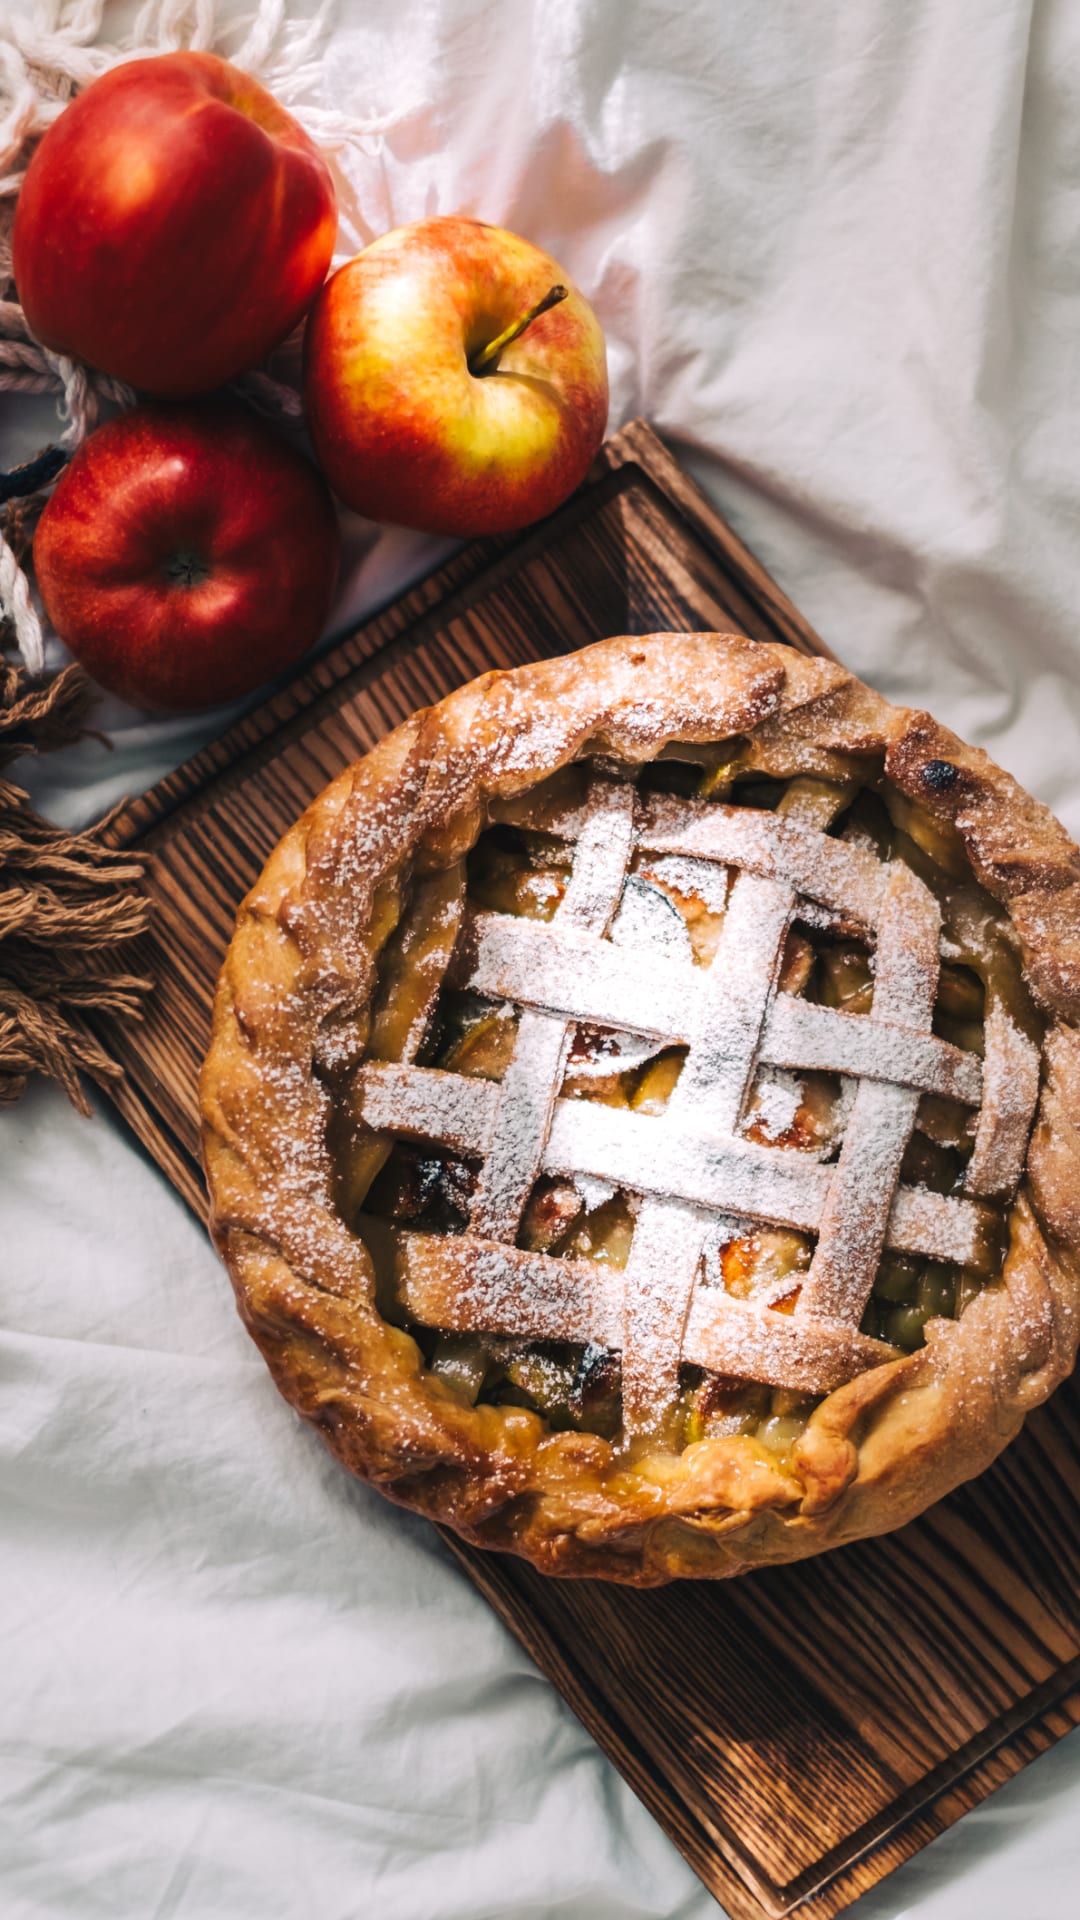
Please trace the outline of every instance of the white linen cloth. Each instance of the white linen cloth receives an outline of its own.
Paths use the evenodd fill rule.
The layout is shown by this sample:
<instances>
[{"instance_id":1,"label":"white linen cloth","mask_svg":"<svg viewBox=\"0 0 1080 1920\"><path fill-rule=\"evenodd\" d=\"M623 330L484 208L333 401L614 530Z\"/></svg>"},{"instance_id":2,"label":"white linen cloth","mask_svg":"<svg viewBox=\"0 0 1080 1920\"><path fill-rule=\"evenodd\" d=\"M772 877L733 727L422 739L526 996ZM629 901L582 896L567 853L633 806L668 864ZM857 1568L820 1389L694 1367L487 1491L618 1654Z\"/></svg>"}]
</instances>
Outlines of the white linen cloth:
<instances>
[{"instance_id":1,"label":"white linen cloth","mask_svg":"<svg viewBox=\"0 0 1080 1920\"><path fill-rule=\"evenodd\" d=\"M361 114L377 129L342 155L344 246L429 212L465 210L520 230L555 253L595 302L610 343L613 426L639 412L654 422L842 658L893 698L924 705L991 750L1080 832L1080 644L1078 638L1080 235L1080 10L1068 0L818 0L513 0L341 0L327 30L313 104ZM0 1588L0 1910L7 1920L584 1920L708 1920L711 1898L424 1525L347 1479L276 1395L202 1232L103 1102L89 1124L41 1087L0 1119L0 1491L5 1573ZM1080 1864L1080 1740L1074 1734L862 1901L859 1920L1049 1920L1068 1911ZM108 702L113 754L90 742L27 771L42 810L73 822L154 781L224 722L151 720ZM335 632L438 556L430 543L353 521ZM23 457L49 435L48 408L21 402L0 421L0 465ZM175 0L177 37L209 37L210 0ZM28 20L21 0L0 0L4 31ZM130 16L109 8L102 35L115 38Z\"/></svg>"}]
</instances>

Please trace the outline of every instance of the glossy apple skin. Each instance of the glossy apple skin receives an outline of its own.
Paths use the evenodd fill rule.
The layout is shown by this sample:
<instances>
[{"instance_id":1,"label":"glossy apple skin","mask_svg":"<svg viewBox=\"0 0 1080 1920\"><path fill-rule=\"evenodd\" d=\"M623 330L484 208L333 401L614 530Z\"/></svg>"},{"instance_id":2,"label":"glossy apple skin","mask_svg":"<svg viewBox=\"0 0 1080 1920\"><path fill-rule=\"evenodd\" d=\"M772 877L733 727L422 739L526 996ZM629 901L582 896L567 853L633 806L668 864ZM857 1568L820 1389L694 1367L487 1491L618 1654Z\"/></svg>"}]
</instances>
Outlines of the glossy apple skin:
<instances>
[{"instance_id":1,"label":"glossy apple skin","mask_svg":"<svg viewBox=\"0 0 1080 1920\"><path fill-rule=\"evenodd\" d=\"M141 407L104 425L87 440L63 474L40 519L33 545L34 568L45 609L56 630L98 683L136 705L166 711L194 710L237 697L283 670L316 640L329 612L338 570L339 534L330 492L313 465L242 407L215 402Z\"/></svg>"},{"instance_id":2,"label":"glossy apple skin","mask_svg":"<svg viewBox=\"0 0 1080 1920\"><path fill-rule=\"evenodd\" d=\"M16 285L30 328L47 347L76 357L153 395L184 396L207 392L263 359L304 314L328 271L336 230L336 198L327 164L303 130L261 85L209 53L174 53L121 65L98 78L68 106L45 135L31 160L17 206L13 243Z\"/></svg>"},{"instance_id":3,"label":"glossy apple skin","mask_svg":"<svg viewBox=\"0 0 1080 1920\"><path fill-rule=\"evenodd\" d=\"M305 392L310 428L322 467L341 500L368 517L459 537L504 532L529 524L556 509L583 479L603 438L609 405L604 336L589 304L550 255L504 229L459 217L439 217L396 230L381 238L337 272L324 286L309 317L305 350ZM466 362L560 282L570 288L569 298L540 317L502 354L495 372L474 378Z\"/></svg>"}]
</instances>

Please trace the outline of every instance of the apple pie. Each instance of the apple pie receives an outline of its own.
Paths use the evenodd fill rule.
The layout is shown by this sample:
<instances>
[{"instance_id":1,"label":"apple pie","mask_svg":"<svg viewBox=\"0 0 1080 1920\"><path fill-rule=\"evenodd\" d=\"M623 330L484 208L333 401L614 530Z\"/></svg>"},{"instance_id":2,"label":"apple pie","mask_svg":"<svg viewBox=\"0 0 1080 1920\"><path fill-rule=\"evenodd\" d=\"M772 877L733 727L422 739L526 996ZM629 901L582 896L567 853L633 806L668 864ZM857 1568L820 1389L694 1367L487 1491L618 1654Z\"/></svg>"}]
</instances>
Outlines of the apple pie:
<instances>
[{"instance_id":1,"label":"apple pie","mask_svg":"<svg viewBox=\"0 0 1080 1920\"><path fill-rule=\"evenodd\" d=\"M1053 817L989 760L920 712L894 708L834 663L732 636L663 634L608 640L572 656L483 677L409 720L329 786L281 842L241 909L218 989L201 1097L213 1227L244 1317L282 1392L349 1469L478 1545L523 1554L543 1571L652 1585L677 1576L723 1577L894 1528L988 1464L1075 1363L1080 1318L1080 854Z\"/></svg>"}]
</instances>

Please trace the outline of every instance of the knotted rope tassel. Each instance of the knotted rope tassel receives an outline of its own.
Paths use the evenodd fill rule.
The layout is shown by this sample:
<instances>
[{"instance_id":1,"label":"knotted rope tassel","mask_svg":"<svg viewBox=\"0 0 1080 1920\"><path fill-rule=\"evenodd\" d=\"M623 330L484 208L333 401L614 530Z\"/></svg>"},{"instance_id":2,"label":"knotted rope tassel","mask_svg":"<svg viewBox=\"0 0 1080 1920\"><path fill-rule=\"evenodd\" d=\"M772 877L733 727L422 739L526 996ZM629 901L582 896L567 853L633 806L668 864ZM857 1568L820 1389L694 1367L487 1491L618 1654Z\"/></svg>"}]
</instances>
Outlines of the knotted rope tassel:
<instances>
[{"instance_id":1,"label":"knotted rope tassel","mask_svg":"<svg viewBox=\"0 0 1080 1920\"><path fill-rule=\"evenodd\" d=\"M135 1018L151 982L117 966L116 949L146 929L150 903L140 889L142 860L106 846L97 830L71 834L41 819L30 806L27 793L0 774L0 1104L18 1099L32 1071L58 1080L81 1113L91 1111L78 1078L80 1071L106 1082L122 1073L80 1021L87 1011ZM35 684L24 668L5 661L0 664L0 767L20 753L46 750L80 737L92 691L80 668L70 665L45 685Z\"/></svg>"},{"instance_id":2,"label":"knotted rope tassel","mask_svg":"<svg viewBox=\"0 0 1080 1920\"><path fill-rule=\"evenodd\" d=\"M25 791L0 774L0 1105L19 1098L32 1071L57 1080L81 1113L91 1111L79 1080L80 1071L106 1082L122 1072L82 1023L81 1016L96 1011L123 1018L137 1017L149 981L117 967L115 949L145 929L150 904L139 890L142 861L109 848L94 831L74 835L51 825L34 812ZM41 631L20 563L45 497L40 490L54 479L68 456L61 445L0 479L0 603L25 664L0 659L0 769L20 754L51 750L81 737L94 692L82 669L72 664L51 677L31 667L35 659L44 665ZM85 422L85 380L76 403Z\"/></svg>"}]
</instances>

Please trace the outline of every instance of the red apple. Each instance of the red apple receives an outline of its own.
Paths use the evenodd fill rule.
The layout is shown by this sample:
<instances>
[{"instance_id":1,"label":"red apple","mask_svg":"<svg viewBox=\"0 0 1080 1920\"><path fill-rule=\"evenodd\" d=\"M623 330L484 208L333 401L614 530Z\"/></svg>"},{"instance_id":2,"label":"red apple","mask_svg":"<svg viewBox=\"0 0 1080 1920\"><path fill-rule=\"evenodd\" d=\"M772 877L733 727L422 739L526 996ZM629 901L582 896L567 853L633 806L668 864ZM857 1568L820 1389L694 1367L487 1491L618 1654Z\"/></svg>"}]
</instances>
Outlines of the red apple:
<instances>
[{"instance_id":1,"label":"red apple","mask_svg":"<svg viewBox=\"0 0 1080 1920\"><path fill-rule=\"evenodd\" d=\"M169 710L202 708L245 693L295 660L316 640L330 607L338 568L339 536L330 492L312 464L241 406L213 402L182 407L164 404L140 408L108 422L87 440L61 477L34 534L33 559L42 599L53 626L90 673L104 686L137 705Z\"/></svg>"},{"instance_id":2,"label":"red apple","mask_svg":"<svg viewBox=\"0 0 1080 1920\"><path fill-rule=\"evenodd\" d=\"M258 362L287 335L306 310L327 273L336 233L336 197L327 164L301 127L260 84L214 55L182 52L130 62L105 73L74 99L45 134L30 163L18 201L13 241L16 287L32 332L45 344L155 394L177 396L204 393Z\"/></svg>"},{"instance_id":3,"label":"red apple","mask_svg":"<svg viewBox=\"0 0 1080 1920\"><path fill-rule=\"evenodd\" d=\"M502 532L523 526L553 511L584 478L603 436L609 404L604 339L593 309L550 255L508 231L465 218L442 216L396 230L376 241L327 281L310 315L306 337L306 403L317 454L334 489L347 504L370 518L461 536Z\"/></svg>"}]
</instances>

